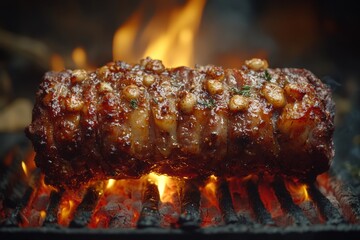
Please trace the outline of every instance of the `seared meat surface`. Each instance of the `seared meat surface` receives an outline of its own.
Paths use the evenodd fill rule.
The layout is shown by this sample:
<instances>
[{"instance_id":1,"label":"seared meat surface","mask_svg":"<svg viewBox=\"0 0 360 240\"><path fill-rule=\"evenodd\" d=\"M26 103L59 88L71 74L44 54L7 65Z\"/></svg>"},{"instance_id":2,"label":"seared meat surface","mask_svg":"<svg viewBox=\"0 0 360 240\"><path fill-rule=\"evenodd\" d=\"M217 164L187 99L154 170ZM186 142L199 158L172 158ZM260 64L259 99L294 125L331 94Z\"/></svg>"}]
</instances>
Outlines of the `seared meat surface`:
<instances>
[{"instance_id":1,"label":"seared meat surface","mask_svg":"<svg viewBox=\"0 0 360 240\"><path fill-rule=\"evenodd\" d=\"M36 163L46 175L46 182L59 187L77 186L90 180L130 178L137 178L152 171L162 174L190 178L208 176L212 174L224 177L243 176L268 172L308 180L327 170L334 155L332 136L334 129L334 106L329 88L307 70L299 69L267 69L267 61L256 59L249 61L239 69L225 69L215 66L208 66L165 68L161 61L147 58L133 65L121 61L110 63L92 72L83 70L70 70L46 73L37 93L32 122L26 130L27 135L33 143L36 153Z\"/></svg>"}]
</instances>

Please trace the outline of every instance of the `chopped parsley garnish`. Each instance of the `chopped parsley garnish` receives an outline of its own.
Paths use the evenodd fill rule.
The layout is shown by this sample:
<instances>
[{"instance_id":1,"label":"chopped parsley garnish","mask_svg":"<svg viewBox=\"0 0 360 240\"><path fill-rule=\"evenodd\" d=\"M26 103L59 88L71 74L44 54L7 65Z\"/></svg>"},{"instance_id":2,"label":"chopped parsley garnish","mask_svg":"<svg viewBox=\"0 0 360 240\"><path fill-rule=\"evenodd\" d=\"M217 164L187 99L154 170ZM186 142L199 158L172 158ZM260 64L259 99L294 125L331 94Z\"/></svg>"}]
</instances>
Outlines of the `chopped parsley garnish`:
<instances>
[{"instance_id":1,"label":"chopped parsley garnish","mask_svg":"<svg viewBox=\"0 0 360 240\"><path fill-rule=\"evenodd\" d=\"M131 108L135 110L136 108L137 110L138 105L138 101L136 99L132 99L131 101L130 99L130 104Z\"/></svg>"},{"instance_id":2,"label":"chopped parsley garnish","mask_svg":"<svg viewBox=\"0 0 360 240\"><path fill-rule=\"evenodd\" d=\"M264 76L264 77L266 81L270 81L272 78L272 77L268 71L266 70L265 69Z\"/></svg>"},{"instance_id":3,"label":"chopped parsley garnish","mask_svg":"<svg viewBox=\"0 0 360 240\"><path fill-rule=\"evenodd\" d=\"M199 100L197 101L198 103L199 104L206 107L207 108L212 108L216 106L216 103L214 99L211 98L207 101L203 101Z\"/></svg>"},{"instance_id":4,"label":"chopped parsley garnish","mask_svg":"<svg viewBox=\"0 0 360 240\"><path fill-rule=\"evenodd\" d=\"M245 85L240 89L242 90L240 90L236 88L232 88L232 91L236 94L242 95L245 96L250 96L250 91L251 87L249 85Z\"/></svg>"}]
</instances>

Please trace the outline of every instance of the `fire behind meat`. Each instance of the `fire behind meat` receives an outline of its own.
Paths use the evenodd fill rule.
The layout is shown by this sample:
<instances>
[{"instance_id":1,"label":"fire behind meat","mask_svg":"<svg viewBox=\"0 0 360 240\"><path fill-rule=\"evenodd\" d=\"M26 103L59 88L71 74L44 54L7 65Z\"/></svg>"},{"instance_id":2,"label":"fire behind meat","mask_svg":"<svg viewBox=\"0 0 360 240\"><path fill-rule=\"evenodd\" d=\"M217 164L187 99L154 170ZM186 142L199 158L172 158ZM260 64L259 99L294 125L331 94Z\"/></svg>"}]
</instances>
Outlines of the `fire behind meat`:
<instances>
[{"instance_id":1,"label":"fire behind meat","mask_svg":"<svg viewBox=\"0 0 360 240\"><path fill-rule=\"evenodd\" d=\"M46 73L40 85L33 113L33 121L26 130L27 136L32 140L36 153L36 163L46 175L46 182L59 187L76 187L91 180L131 178L138 178L150 172L189 178L203 178L213 175L222 177L243 176L265 172L310 181L319 174L327 170L334 155L332 136L334 129L334 106L329 88L311 73L303 69L269 69L267 61L259 59L248 60L240 69L226 69L210 65L206 66L165 68L161 61L147 58L134 65L119 61L110 63L92 72L83 70L68 70Z\"/></svg>"}]
</instances>

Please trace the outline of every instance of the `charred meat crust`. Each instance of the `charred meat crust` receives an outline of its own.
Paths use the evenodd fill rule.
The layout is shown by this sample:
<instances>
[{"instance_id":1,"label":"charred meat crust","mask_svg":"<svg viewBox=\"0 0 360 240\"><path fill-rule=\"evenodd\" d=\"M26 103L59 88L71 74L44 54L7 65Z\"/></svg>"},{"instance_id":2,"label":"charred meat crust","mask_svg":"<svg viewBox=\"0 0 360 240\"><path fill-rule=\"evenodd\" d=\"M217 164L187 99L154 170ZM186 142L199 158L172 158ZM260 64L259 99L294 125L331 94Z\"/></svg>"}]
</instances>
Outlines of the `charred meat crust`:
<instances>
[{"instance_id":1,"label":"charred meat crust","mask_svg":"<svg viewBox=\"0 0 360 240\"><path fill-rule=\"evenodd\" d=\"M311 73L303 69L267 69L267 64L257 66L252 70L251 65L236 69L225 69L215 66L180 67L171 69L165 68L161 61L147 58L133 65L118 61L106 65L93 72L78 70L46 73L39 87L33 112L33 120L26 130L26 134L33 143L36 153L36 163L46 175L46 182L58 187L73 188L92 180L98 180L112 178L137 178L152 171L168 175L191 178L208 176L212 174L225 177L242 176L267 172L306 180L313 179L319 174L327 170L334 155L334 148L332 138L334 127L334 104L331 98L330 89Z\"/></svg>"}]
</instances>

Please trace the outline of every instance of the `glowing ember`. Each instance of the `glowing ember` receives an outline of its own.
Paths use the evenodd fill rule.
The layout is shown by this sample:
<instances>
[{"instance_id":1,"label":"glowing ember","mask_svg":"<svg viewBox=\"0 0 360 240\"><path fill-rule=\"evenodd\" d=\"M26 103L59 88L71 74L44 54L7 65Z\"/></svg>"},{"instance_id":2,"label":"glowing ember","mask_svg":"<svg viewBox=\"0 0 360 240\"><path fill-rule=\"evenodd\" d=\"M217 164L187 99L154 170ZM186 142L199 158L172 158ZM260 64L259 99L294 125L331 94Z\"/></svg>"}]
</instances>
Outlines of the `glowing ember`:
<instances>
[{"instance_id":1,"label":"glowing ember","mask_svg":"<svg viewBox=\"0 0 360 240\"><path fill-rule=\"evenodd\" d=\"M38 227L42 225L45 219L46 215L46 209L49 203L49 198L51 191L53 188L44 184L44 178L43 174L40 178L40 184L37 186L32 186L32 187L36 188L26 206L21 212L21 226L24 227Z\"/></svg>"},{"instance_id":2,"label":"glowing ember","mask_svg":"<svg viewBox=\"0 0 360 240\"><path fill-rule=\"evenodd\" d=\"M323 189L326 193L331 192L331 188L330 183L331 183L329 174L327 172L322 174L318 176L317 177L317 181L319 185L320 186L322 187L319 189Z\"/></svg>"},{"instance_id":3,"label":"glowing ember","mask_svg":"<svg viewBox=\"0 0 360 240\"><path fill-rule=\"evenodd\" d=\"M72 53L72 58L76 66L76 67L81 68L86 68L87 66L87 56L85 51L82 47L78 47L74 49Z\"/></svg>"},{"instance_id":4,"label":"glowing ember","mask_svg":"<svg viewBox=\"0 0 360 240\"><path fill-rule=\"evenodd\" d=\"M260 197L266 209L268 210L274 220L275 219L284 215L284 213L281 208L273 189L271 186L271 181L268 177L264 179L260 179L258 183L258 189Z\"/></svg>"},{"instance_id":5,"label":"glowing ember","mask_svg":"<svg viewBox=\"0 0 360 240\"><path fill-rule=\"evenodd\" d=\"M122 179L124 180L118 180L108 181L108 185L110 181L111 187L105 189L104 194L100 198L88 227L93 228L130 228L135 227L141 210L142 204L142 183L144 179L134 179L128 180Z\"/></svg>"},{"instance_id":6,"label":"glowing ember","mask_svg":"<svg viewBox=\"0 0 360 240\"><path fill-rule=\"evenodd\" d=\"M123 60L133 62L140 58L149 56L163 61L165 65L172 67L185 65L190 66L194 66L194 40L201 18L203 9L205 5L205 0L200 0L196 1L189 1L182 7L166 13L162 12L155 14L155 16L147 25L144 31L140 35L140 21L142 17L142 12L140 8L127 22L116 31L113 42L113 54L114 60ZM146 46L144 53L138 53L138 49L142 49ZM141 36L137 42L137 34Z\"/></svg>"},{"instance_id":7,"label":"glowing ember","mask_svg":"<svg viewBox=\"0 0 360 240\"><path fill-rule=\"evenodd\" d=\"M229 187L234 206L236 212L239 212L245 215L252 215L251 211L250 200L249 202L246 186L247 181L250 180L252 175L250 175L245 178L234 178L228 179Z\"/></svg>"},{"instance_id":8,"label":"glowing ember","mask_svg":"<svg viewBox=\"0 0 360 240\"><path fill-rule=\"evenodd\" d=\"M290 193L292 197L294 202L297 204L299 204L305 201L309 201L310 200L309 195L307 190L308 186L305 184L292 181L285 181L285 184L287 189Z\"/></svg>"},{"instance_id":9,"label":"glowing ember","mask_svg":"<svg viewBox=\"0 0 360 240\"><path fill-rule=\"evenodd\" d=\"M201 204L202 226L205 226L203 227L220 224L221 220L222 220L217 196L217 188L218 180L216 176L212 175L213 176L210 176L206 183L204 187L200 187L201 199L200 206Z\"/></svg>"}]
</instances>

